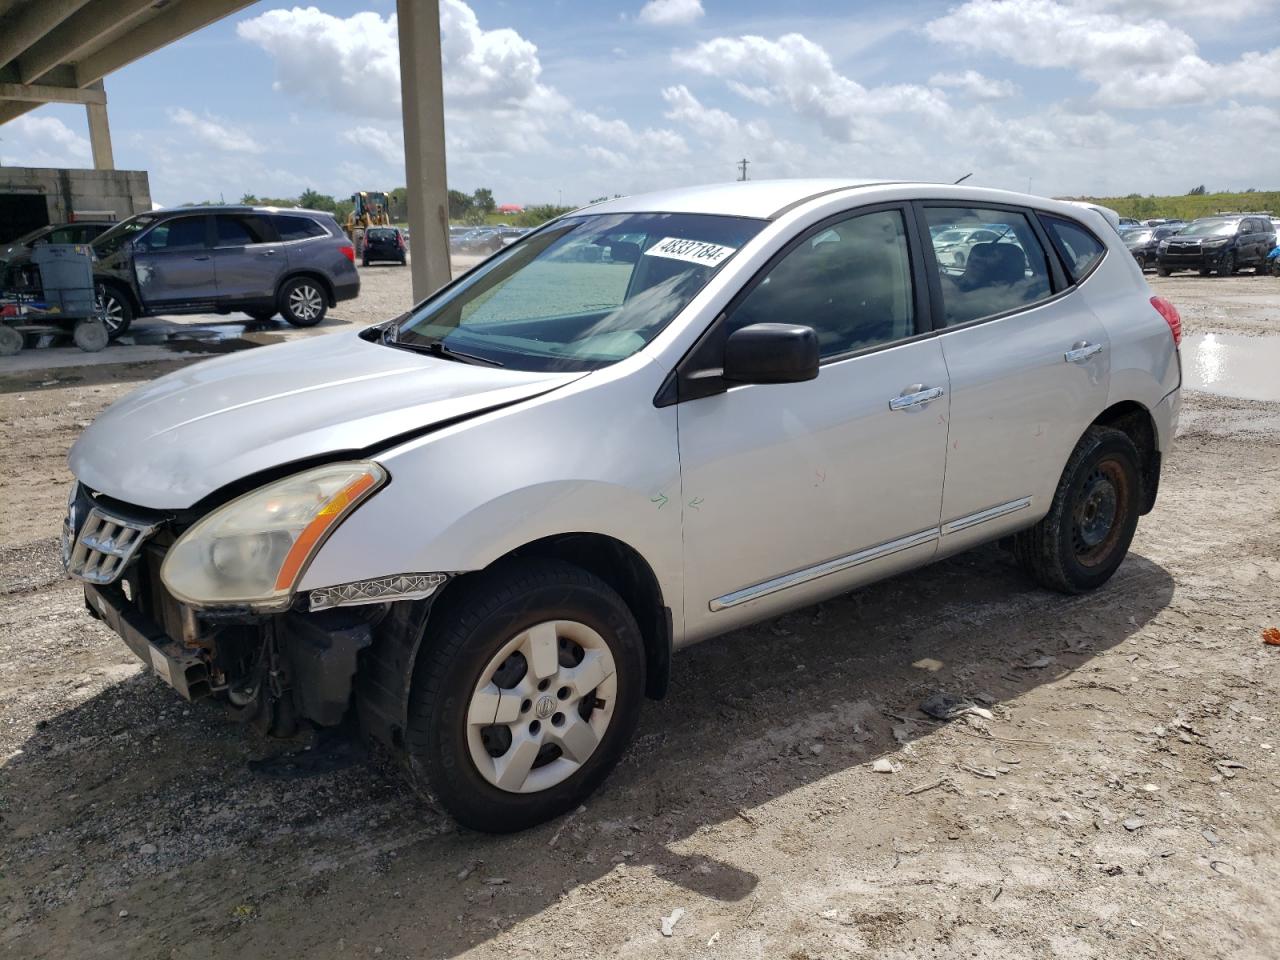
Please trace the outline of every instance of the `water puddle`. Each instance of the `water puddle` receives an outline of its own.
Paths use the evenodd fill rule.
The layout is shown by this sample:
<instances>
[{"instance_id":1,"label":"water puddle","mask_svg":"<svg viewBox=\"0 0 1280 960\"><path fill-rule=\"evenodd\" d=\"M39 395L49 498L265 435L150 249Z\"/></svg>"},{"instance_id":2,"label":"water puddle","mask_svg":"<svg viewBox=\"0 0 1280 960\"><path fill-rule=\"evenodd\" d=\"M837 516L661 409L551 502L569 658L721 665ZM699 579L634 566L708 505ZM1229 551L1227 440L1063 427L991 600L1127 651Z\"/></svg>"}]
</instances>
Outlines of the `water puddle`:
<instances>
[{"instance_id":1,"label":"water puddle","mask_svg":"<svg viewBox=\"0 0 1280 960\"><path fill-rule=\"evenodd\" d=\"M1183 387L1233 398L1267 401L1280 401L1280 336L1255 337L1232 334L1210 334L1187 335L1182 342Z\"/></svg>"}]
</instances>

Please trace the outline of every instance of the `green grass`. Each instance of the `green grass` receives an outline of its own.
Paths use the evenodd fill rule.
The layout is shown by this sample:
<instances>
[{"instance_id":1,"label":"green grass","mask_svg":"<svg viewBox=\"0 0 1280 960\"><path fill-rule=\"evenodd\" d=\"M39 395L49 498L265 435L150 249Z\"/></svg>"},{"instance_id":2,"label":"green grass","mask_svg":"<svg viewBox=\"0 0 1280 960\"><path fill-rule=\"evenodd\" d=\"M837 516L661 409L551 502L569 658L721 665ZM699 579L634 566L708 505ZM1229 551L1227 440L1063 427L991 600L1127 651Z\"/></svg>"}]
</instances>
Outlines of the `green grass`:
<instances>
[{"instance_id":1,"label":"green grass","mask_svg":"<svg viewBox=\"0 0 1280 960\"><path fill-rule=\"evenodd\" d=\"M1124 197L1098 198L1091 197L1071 198L1086 200L1112 208L1122 216L1143 219L1160 217L1190 220L1223 212L1266 212L1280 217L1280 191L1258 191L1250 193L1212 193L1203 195L1161 196L1144 196L1133 194Z\"/></svg>"}]
</instances>

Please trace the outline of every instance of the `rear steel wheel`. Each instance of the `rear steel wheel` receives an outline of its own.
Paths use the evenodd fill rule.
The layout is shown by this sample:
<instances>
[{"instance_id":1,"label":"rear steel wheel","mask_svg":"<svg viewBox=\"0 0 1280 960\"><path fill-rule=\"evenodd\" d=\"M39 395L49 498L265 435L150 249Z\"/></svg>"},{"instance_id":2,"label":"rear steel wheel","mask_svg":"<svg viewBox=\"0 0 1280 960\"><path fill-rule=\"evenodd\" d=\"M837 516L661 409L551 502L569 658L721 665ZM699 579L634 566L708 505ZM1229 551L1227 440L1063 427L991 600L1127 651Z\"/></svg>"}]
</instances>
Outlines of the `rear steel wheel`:
<instances>
[{"instance_id":1,"label":"rear steel wheel","mask_svg":"<svg viewBox=\"0 0 1280 960\"><path fill-rule=\"evenodd\" d=\"M1112 428L1093 426L1086 431L1068 461L1046 516L1034 527L1015 536L1015 555L1042 585L1067 593L1082 593L1099 587L1113 575L1126 555L1136 529L1142 497L1139 453L1128 435Z\"/></svg>"}]
</instances>

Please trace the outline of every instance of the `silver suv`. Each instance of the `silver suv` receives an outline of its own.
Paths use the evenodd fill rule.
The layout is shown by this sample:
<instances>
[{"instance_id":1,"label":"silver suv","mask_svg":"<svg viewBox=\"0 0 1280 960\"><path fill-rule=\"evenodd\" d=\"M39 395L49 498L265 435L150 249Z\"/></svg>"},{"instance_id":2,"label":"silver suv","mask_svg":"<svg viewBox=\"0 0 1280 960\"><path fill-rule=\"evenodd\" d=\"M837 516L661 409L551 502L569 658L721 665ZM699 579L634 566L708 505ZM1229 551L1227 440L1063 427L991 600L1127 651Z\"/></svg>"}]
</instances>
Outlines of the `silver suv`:
<instances>
[{"instance_id":1,"label":"silver suv","mask_svg":"<svg viewBox=\"0 0 1280 960\"><path fill-rule=\"evenodd\" d=\"M355 248L331 214L313 210L239 206L173 208L134 216L105 232L93 242L96 286L112 339L126 331L136 316L241 311L261 322L279 313L292 325L306 327L320 323L330 306L359 295L360 281L355 265Z\"/></svg>"},{"instance_id":2,"label":"silver suv","mask_svg":"<svg viewBox=\"0 0 1280 960\"><path fill-rule=\"evenodd\" d=\"M1075 594L1102 586L1123 561L1140 515L1151 510L1179 412L1179 317L1147 284L1119 237L1097 213L1043 198L953 185L784 180L685 189L603 203L548 223L391 323L210 360L145 386L107 410L76 442L64 548L68 572L84 581L89 607L186 698L212 698L280 733L304 718L323 727L353 722L403 760L406 774L467 825L492 832L520 829L573 808L606 777L634 733L643 697L665 694L674 650L992 540L1008 538L1031 575L1046 587ZM936 256L933 236L980 225L993 236L971 246L962 266Z\"/></svg>"}]
</instances>

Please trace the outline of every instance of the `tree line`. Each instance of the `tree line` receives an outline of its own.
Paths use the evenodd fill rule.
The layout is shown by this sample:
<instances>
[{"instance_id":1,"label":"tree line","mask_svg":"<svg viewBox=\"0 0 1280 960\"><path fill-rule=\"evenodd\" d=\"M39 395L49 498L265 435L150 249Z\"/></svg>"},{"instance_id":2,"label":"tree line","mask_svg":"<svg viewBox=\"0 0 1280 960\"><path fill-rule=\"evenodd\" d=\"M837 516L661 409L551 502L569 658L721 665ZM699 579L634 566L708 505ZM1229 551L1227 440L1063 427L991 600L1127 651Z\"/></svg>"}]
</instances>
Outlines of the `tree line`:
<instances>
[{"instance_id":1,"label":"tree line","mask_svg":"<svg viewBox=\"0 0 1280 960\"><path fill-rule=\"evenodd\" d=\"M272 197L246 193L239 200L240 204L285 207L300 207L333 213L339 223L344 223L355 207L351 198L336 198L308 188L296 197ZM483 225L492 218L496 210L496 204L491 188L481 187L469 194L453 189L448 190L449 220L474 225ZM518 226L535 226L575 208L550 204L529 206L522 212L503 218L504 222ZM390 205L389 213L393 222L403 223L408 217L407 187L398 187L389 191Z\"/></svg>"}]
</instances>

